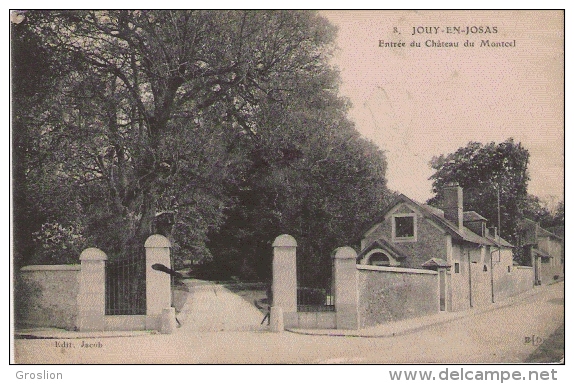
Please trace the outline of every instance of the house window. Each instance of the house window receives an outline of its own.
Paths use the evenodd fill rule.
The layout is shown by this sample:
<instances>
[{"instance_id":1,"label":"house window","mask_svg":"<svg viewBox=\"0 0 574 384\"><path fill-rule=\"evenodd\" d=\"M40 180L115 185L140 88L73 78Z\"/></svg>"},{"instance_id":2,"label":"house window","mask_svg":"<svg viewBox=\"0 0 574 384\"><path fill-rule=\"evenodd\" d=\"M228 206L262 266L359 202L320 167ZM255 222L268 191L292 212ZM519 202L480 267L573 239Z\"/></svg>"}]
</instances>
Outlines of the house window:
<instances>
[{"instance_id":1,"label":"house window","mask_svg":"<svg viewBox=\"0 0 574 384\"><path fill-rule=\"evenodd\" d=\"M414 237L414 217L395 217L395 236L398 238L407 238Z\"/></svg>"},{"instance_id":2,"label":"house window","mask_svg":"<svg viewBox=\"0 0 574 384\"><path fill-rule=\"evenodd\" d=\"M404 214L402 215L394 215L392 219L392 233L394 241L416 241L416 214Z\"/></svg>"},{"instance_id":3,"label":"house window","mask_svg":"<svg viewBox=\"0 0 574 384\"><path fill-rule=\"evenodd\" d=\"M506 267L508 268L508 273L512 272L511 271L511 266Z\"/></svg>"},{"instance_id":4,"label":"house window","mask_svg":"<svg viewBox=\"0 0 574 384\"><path fill-rule=\"evenodd\" d=\"M454 263L454 272L458 274L459 272L460 274L460 263Z\"/></svg>"}]
</instances>

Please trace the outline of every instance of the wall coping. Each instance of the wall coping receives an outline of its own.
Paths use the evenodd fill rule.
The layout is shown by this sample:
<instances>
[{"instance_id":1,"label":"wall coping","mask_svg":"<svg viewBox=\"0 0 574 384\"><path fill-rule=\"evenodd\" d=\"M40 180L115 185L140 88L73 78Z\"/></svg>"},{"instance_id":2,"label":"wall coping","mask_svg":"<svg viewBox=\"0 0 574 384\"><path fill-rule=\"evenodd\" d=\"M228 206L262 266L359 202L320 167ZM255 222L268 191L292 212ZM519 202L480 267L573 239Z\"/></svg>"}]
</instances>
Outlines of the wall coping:
<instances>
[{"instance_id":1,"label":"wall coping","mask_svg":"<svg viewBox=\"0 0 574 384\"><path fill-rule=\"evenodd\" d=\"M527 269L532 270L533 268L534 267L526 266L514 266L514 268L519 269Z\"/></svg>"},{"instance_id":2,"label":"wall coping","mask_svg":"<svg viewBox=\"0 0 574 384\"><path fill-rule=\"evenodd\" d=\"M438 275L438 272L436 271L421 269L404 268L394 267L375 266L369 265L363 265L357 264L357 269L362 270L367 270L381 272L407 273L410 274L423 274Z\"/></svg>"},{"instance_id":3,"label":"wall coping","mask_svg":"<svg viewBox=\"0 0 574 384\"><path fill-rule=\"evenodd\" d=\"M343 247L340 247L336 249L332 257L332 258L337 259L356 259L357 255L356 251L352 248L347 246Z\"/></svg>"},{"instance_id":4,"label":"wall coping","mask_svg":"<svg viewBox=\"0 0 574 384\"><path fill-rule=\"evenodd\" d=\"M80 261L103 261L107 260L107 256L104 252L97 248L86 248L80 255Z\"/></svg>"},{"instance_id":5,"label":"wall coping","mask_svg":"<svg viewBox=\"0 0 574 384\"><path fill-rule=\"evenodd\" d=\"M297 243L295 239L295 238L290 235L287 234L283 234L275 238L275 239L272 245L274 247L297 247Z\"/></svg>"},{"instance_id":6,"label":"wall coping","mask_svg":"<svg viewBox=\"0 0 574 384\"><path fill-rule=\"evenodd\" d=\"M170 242L165 236L157 234L156 234L149 236L144 245L145 248L168 248L172 247Z\"/></svg>"},{"instance_id":7,"label":"wall coping","mask_svg":"<svg viewBox=\"0 0 574 384\"><path fill-rule=\"evenodd\" d=\"M26 271L30 272L31 271L80 271L81 269L81 265L77 264L75 265L35 265L25 266L20 269L20 271L26 272Z\"/></svg>"}]
</instances>

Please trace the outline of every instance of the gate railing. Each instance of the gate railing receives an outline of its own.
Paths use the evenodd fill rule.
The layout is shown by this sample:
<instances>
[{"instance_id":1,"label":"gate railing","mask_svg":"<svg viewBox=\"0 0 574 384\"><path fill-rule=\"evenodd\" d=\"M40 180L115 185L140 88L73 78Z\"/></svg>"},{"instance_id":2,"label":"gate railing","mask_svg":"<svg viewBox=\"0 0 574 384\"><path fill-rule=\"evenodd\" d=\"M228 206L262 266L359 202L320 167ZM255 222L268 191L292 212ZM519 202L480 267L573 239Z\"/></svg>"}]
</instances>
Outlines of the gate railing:
<instances>
[{"instance_id":1,"label":"gate railing","mask_svg":"<svg viewBox=\"0 0 574 384\"><path fill-rule=\"evenodd\" d=\"M106 282L105 287L105 315L146 315L146 273L145 269L146 263L145 254L141 255L109 261L105 265L105 278Z\"/></svg>"},{"instance_id":2,"label":"gate railing","mask_svg":"<svg viewBox=\"0 0 574 384\"><path fill-rule=\"evenodd\" d=\"M297 291L297 301L298 303L297 308L298 312L328 312L335 311L334 298L330 289L303 287L299 287Z\"/></svg>"},{"instance_id":3,"label":"gate railing","mask_svg":"<svg viewBox=\"0 0 574 384\"><path fill-rule=\"evenodd\" d=\"M324 266L308 268L301 265L298 266L297 277L298 286L297 289L297 312L330 312L335 311L335 302L334 291L332 288L332 273L333 265L330 263Z\"/></svg>"}]
</instances>

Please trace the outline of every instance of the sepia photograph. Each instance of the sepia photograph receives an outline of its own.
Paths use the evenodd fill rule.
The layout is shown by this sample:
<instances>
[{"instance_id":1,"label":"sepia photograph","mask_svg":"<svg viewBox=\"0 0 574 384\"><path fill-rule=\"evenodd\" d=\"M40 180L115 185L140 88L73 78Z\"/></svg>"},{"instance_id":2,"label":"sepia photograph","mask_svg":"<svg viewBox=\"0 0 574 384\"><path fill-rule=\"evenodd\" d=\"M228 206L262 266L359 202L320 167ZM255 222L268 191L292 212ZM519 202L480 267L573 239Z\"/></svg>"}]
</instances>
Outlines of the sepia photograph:
<instances>
[{"instance_id":1,"label":"sepia photograph","mask_svg":"<svg viewBox=\"0 0 574 384\"><path fill-rule=\"evenodd\" d=\"M554 380L565 359L565 10L10 10L10 173L11 187L10 290L11 295L10 364L18 366L16 379L63 379L57 365L208 364L283 365L368 364L391 365L436 365L427 371L391 366L380 380L492 380ZM501 372L459 365L496 365Z\"/></svg>"}]
</instances>

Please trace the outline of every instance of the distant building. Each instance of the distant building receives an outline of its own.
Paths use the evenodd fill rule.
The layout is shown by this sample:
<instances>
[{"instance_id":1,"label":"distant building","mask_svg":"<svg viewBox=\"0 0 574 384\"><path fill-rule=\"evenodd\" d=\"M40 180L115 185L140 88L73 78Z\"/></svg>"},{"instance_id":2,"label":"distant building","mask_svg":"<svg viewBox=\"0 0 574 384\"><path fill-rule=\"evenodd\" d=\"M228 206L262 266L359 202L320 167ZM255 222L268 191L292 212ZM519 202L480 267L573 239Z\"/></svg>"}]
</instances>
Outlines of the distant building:
<instances>
[{"instance_id":1,"label":"distant building","mask_svg":"<svg viewBox=\"0 0 574 384\"><path fill-rule=\"evenodd\" d=\"M550 283L564 277L564 255L563 238L554 232L563 233L563 227L558 227L551 231L544 229L536 222L529 219L524 219L521 223L521 243L523 250L530 258L533 268L534 266L535 282L537 285Z\"/></svg>"}]
</instances>

